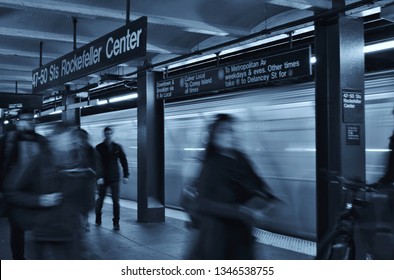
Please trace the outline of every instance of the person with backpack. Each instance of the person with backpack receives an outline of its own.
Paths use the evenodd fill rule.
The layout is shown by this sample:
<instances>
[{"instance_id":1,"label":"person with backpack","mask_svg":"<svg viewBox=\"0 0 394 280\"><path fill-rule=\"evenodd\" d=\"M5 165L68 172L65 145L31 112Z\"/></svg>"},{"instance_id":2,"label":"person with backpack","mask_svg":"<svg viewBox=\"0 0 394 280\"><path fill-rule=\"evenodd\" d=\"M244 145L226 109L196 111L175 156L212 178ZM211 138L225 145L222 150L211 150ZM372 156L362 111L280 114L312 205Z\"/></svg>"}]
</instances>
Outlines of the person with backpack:
<instances>
[{"instance_id":1,"label":"person with backpack","mask_svg":"<svg viewBox=\"0 0 394 280\"><path fill-rule=\"evenodd\" d=\"M55 127L54 132L48 137L48 144L42 154L33 158L28 166L15 175L15 180L5 183L5 193L8 201L19 208L25 211L29 209L36 210L33 215L29 215L31 235L33 242L33 258L38 259L81 259L80 233L82 217L94 208L94 190L93 185L96 174L90 159L89 149L85 145L82 133L78 130L60 124ZM48 206L41 203L41 198L46 196L56 196Z\"/></svg>"},{"instance_id":2,"label":"person with backpack","mask_svg":"<svg viewBox=\"0 0 394 280\"><path fill-rule=\"evenodd\" d=\"M205 148L205 155L202 161L198 177L194 182L194 186L191 190L187 200L187 209L197 226L198 234L196 241L192 246L186 258L199 260L206 259L239 259L250 260L255 258L254 247L254 238L252 234L252 227L263 215L262 211L268 212L269 208L280 201L272 192L265 180L258 175L248 157L240 150L235 128L236 119L230 114L218 114L209 127L209 136Z\"/></svg>"}]
</instances>

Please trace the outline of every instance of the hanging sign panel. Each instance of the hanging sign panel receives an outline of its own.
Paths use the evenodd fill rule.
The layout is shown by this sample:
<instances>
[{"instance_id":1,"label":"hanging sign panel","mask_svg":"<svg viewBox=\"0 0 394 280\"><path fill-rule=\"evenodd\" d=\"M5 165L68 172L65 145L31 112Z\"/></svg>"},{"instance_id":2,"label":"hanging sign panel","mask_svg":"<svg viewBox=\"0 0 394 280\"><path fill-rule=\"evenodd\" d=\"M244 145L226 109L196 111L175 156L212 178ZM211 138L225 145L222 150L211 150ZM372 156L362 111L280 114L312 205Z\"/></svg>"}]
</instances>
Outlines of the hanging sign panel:
<instances>
[{"instance_id":1,"label":"hanging sign panel","mask_svg":"<svg viewBox=\"0 0 394 280\"><path fill-rule=\"evenodd\" d=\"M32 85L33 93L37 93L43 90L60 85L98 71L136 58L141 57L146 55L147 36L147 17L142 17L137 20L128 23L124 26L94 41L79 48L74 51L59 58L37 69L33 70L32 75Z\"/></svg>"},{"instance_id":2,"label":"hanging sign panel","mask_svg":"<svg viewBox=\"0 0 394 280\"><path fill-rule=\"evenodd\" d=\"M0 108L18 109L23 108L34 109L38 109L42 108L43 102L43 96L41 95L29 94L22 94L8 93L0 92Z\"/></svg>"},{"instance_id":3,"label":"hanging sign panel","mask_svg":"<svg viewBox=\"0 0 394 280\"><path fill-rule=\"evenodd\" d=\"M281 80L297 78L312 75L310 62L311 52L309 47L279 54L260 58L240 63L222 66L165 79L157 81L156 86L156 97L160 99L166 99L217 91L227 89L232 89L240 87L271 83Z\"/></svg>"}]
</instances>

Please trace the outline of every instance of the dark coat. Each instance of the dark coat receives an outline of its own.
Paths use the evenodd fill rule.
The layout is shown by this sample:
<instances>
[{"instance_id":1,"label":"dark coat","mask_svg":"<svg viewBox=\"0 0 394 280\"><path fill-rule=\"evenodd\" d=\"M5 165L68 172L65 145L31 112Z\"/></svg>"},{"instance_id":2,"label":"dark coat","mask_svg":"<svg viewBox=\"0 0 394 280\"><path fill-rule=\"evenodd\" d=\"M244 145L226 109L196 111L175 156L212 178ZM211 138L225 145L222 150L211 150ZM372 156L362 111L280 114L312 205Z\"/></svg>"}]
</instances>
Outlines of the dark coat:
<instances>
[{"instance_id":1,"label":"dark coat","mask_svg":"<svg viewBox=\"0 0 394 280\"><path fill-rule=\"evenodd\" d=\"M200 231L198 240L190 258L197 259L254 259L254 254L253 249L254 243L254 239L251 232L252 226L246 221L241 219L238 206L245 203L252 198L259 192L267 192L268 187L262 179L255 173L249 160L241 153L235 151L234 158L216 153L214 153L207 157L203 165L198 185L200 202L199 212L200 216L199 229ZM210 206L211 202L214 202L214 207Z\"/></svg>"},{"instance_id":2,"label":"dark coat","mask_svg":"<svg viewBox=\"0 0 394 280\"><path fill-rule=\"evenodd\" d=\"M384 176L379 180L380 183L385 185L390 184L392 184L394 181L394 131L391 137L390 136L389 148L390 150L386 168Z\"/></svg>"},{"instance_id":3,"label":"dark coat","mask_svg":"<svg viewBox=\"0 0 394 280\"><path fill-rule=\"evenodd\" d=\"M108 146L104 141L96 146L96 149L99 155L102 167L101 169L104 180L106 184L119 181L120 179L119 173L120 173L118 160L122 166L123 172L123 177L128 179L129 175L128 163L126 156L122 148L119 144L112 142L111 145L111 152L108 147Z\"/></svg>"},{"instance_id":4,"label":"dark coat","mask_svg":"<svg viewBox=\"0 0 394 280\"><path fill-rule=\"evenodd\" d=\"M28 166L16 173L12 174L11 179L5 181L5 194L7 201L11 207L10 216L10 220L20 227L28 230L32 230L34 239L41 241L67 241L74 240L80 229L80 221L81 215L91 210L94 206L94 191L91 184L95 177L95 173L86 161L80 161L76 164L70 165L63 165L66 155L55 155L48 150L39 156L35 157ZM39 202L40 195L58 192L62 193L62 199L61 204L53 207L42 207ZM74 151L69 151L70 154L75 154ZM61 163L56 159L62 158Z\"/></svg>"},{"instance_id":5,"label":"dark coat","mask_svg":"<svg viewBox=\"0 0 394 280\"><path fill-rule=\"evenodd\" d=\"M11 173L17 174L19 170L24 169L30 162L36 156L40 154L47 144L47 139L43 136L34 132L30 133L26 133L17 131L8 133L0 138L0 216L7 216L10 210L8 206L3 192L4 182Z\"/></svg>"},{"instance_id":6,"label":"dark coat","mask_svg":"<svg viewBox=\"0 0 394 280\"><path fill-rule=\"evenodd\" d=\"M0 190L2 187L2 183L6 177L9 173L11 169L18 168L23 165L28 163L30 159L41 153L41 150L45 149L47 143L47 139L43 136L39 134L35 133L22 133L17 131L13 131L5 135L0 138ZM29 147L25 149L23 143L28 143ZM26 159L26 162L21 162L21 159ZM21 148L26 151L20 151Z\"/></svg>"}]
</instances>

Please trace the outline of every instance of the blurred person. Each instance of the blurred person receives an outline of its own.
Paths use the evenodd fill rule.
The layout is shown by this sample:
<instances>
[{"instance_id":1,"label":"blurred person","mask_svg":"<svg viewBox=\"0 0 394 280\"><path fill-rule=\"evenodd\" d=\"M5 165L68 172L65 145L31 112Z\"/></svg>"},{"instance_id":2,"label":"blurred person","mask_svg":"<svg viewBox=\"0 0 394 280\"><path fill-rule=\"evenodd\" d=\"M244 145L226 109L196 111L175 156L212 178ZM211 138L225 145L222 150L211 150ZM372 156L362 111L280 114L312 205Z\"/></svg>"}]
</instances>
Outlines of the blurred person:
<instances>
[{"instance_id":1,"label":"blurred person","mask_svg":"<svg viewBox=\"0 0 394 280\"><path fill-rule=\"evenodd\" d=\"M119 198L120 178L119 161L123 171L123 183L127 184L129 175L128 164L126 156L120 144L116 143L112 140L114 131L111 127L104 127L104 141L96 146L96 149L99 155L102 166L101 167L103 177L97 180L98 188L98 197L96 201L96 206L95 210L96 216L95 222L98 226L102 224L102 211L103 203L106 193L107 188L110 187L112 196L113 206L113 230L120 230L119 219L120 221L120 209Z\"/></svg>"},{"instance_id":2,"label":"blurred person","mask_svg":"<svg viewBox=\"0 0 394 280\"><path fill-rule=\"evenodd\" d=\"M4 182L14 180L18 173L20 171L30 165L31 160L41 153L47 143L47 139L43 136L35 132L34 114L33 110L23 109L18 113L18 117L16 121L16 130L8 133L1 137L0 142L0 188L1 190L5 189ZM10 231L10 242L13 259L25 259L25 234L24 229L25 225L21 225L18 221L20 218L19 211L14 205L10 204L7 208L7 214L9 215ZM18 187L15 183L14 187Z\"/></svg>"},{"instance_id":3,"label":"blurred person","mask_svg":"<svg viewBox=\"0 0 394 280\"><path fill-rule=\"evenodd\" d=\"M389 139L389 144L388 146L389 150L390 150L386 168L385 173L379 180L378 183L384 185L392 185L394 181L394 131L393 133Z\"/></svg>"},{"instance_id":4,"label":"blurred person","mask_svg":"<svg viewBox=\"0 0 394 280\"><path fill-rule=\"evenodd\" d=\"M49 138L49 142L46 150L32 160L30 165L18 173L17 179L6 183L6 198L13 204L23 209L35 209L35 214L30 216L35 259L80 259L80 242L81 216L94 208L94 191L90 184L95 178L95 173L88 161L88 150L83 146L80 135L77 131L60 124L54 130L53 134ZM41 204L42 197L47 199L46 204Z\"/></svg>"},{"instance_id":5,"label":"blurred person","mask_svg":"<svg viewBox=\"0 0 394 280\"><path fill-rule=\"evenodd\" d=\"M234 127L235 119L229 114L219 114L209 128L209 139L205 151L205 156L203 160L200 173L196 181L198 194L196 199L189 209L198 219L198 236L197 241L191 251L189 258L194 259L254 259L254 238L252 234L252 227L255 221L261 216L261 212L254 210L249 203L259 196L269 204L277 199L271 192L268 186L256 173L246 155L239 151L238 140L235 134Z\"/></svg>"},{"instance_id":6,"label":"blurred person","mask_svg":"<svg viewBox=\"0 0 394 280\"><path fill-rule=\"evenodd\" d=\"M90 225L88 221L89 211L94 208L95 202L94 192L96 188L97 174L101 177L102 176L100 168L101 168L101 164L99 160L97 152L94 147L90 144L89 135L86 130L79 128L75 131L77 143L80 149L84 150L84 153L87 158L85 159L88 167L90 168L95 176L91 178L91 182L88 182L88 186L92 190L89 192L92 196L86 201L87 205L87 212L82 214L82 218L83 224L82 224L86 231L90 231Z\"/></svg>"},{"instance_id":7,"label":"blurred person","mask_svg":"<svg viewBox=\"0 0 394 280\"><path fill-rule=\"evenodd\" d=\"M394 259L394 180L394 131L389 138L389 145L388 143L389 153L387 163L384 175L377 182L378 193L372 201L373 209L373 220L375 224L375 230L372 237L369 242L370 250L372 258L377 259Z\"/></svg>"}]
</instances>

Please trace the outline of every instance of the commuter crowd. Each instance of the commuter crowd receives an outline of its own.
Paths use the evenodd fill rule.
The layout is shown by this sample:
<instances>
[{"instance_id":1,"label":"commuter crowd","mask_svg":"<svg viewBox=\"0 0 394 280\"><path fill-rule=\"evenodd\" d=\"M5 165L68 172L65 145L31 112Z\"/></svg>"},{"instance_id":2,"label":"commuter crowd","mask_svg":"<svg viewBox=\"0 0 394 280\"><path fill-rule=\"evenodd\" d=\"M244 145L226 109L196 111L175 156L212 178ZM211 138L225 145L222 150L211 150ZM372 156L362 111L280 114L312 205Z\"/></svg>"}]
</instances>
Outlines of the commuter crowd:
<instances>
[{"instance_id":1,"label":"commuter crowd","mask_svg":"<svg viewBox=\"0 0 394 280\"><path fill-rule=\"evenodd\" d=\"M25 232L29 231L34 240L34 259L80 259L82 255L80 242L83 231L89 230L88 215L92 210L95 214L95 224L101 227L103 202L110 188L113 207L113 230L120 231L120 210L119 197L121 180L126 185L130 174L126 155L121 145L113 141L114 128L108 126L103 129L104 140L94 148L89 142L89 135L84 129L57 124L51 133L45 137L35 132L33 112L21 111L16 122L16 130L6 134L0 138L0 179L1 195L0 214L7 217L10 225L10 244L13 259L25 259ZM196 231L196 240L186 253L185 259L255 259L255 239L252 234L252 229L265 215L269 215L271 209L283 203L274 193L274 191L259 174L247 154L242 151L239 137L235 128L237 120L234 116L227 114L217 114L209 126L205 146L198 173L189 185L183 189L180 199L180 205L186 210L190 217L189 227ZM394 135L389 145L390 153L386 172L378 183L392 186L394 179L393 173L394 156Z\"/></svg>"},{"instance_id":2,"label":"commuter crowd","mask_svg":"<svg viewBox=\"0 0 394 280\"><path fill-rule=\"evenodd\" d=\"M129 173L126 159L121 146L107 139L102 144L115 149L108 149L94 148L89 142L89 135L85 130L65 125L61 123L56 125L51 133L45 137L35 132L35 125L33 111L21 111L15 124L16 130L3 135L0 140L0 159L1 215L8 218L10 229L10 245L13 259L20 260L25 259L25 232L30 231L34 245L34 259L80 259L82 254L79 243L87 224L88 213L95 209L101 224L101 208L107 186L111 186L112 196L114 203L114 230L119 230L119 176L114 175L118 170L116 161L121 153L122 165L124 169L124 180L126 181ZM99 188L99 197L96 204L95 197L96 188ZM107 127L104 131L113 130Z\"/></svg>"}]
</instances>

